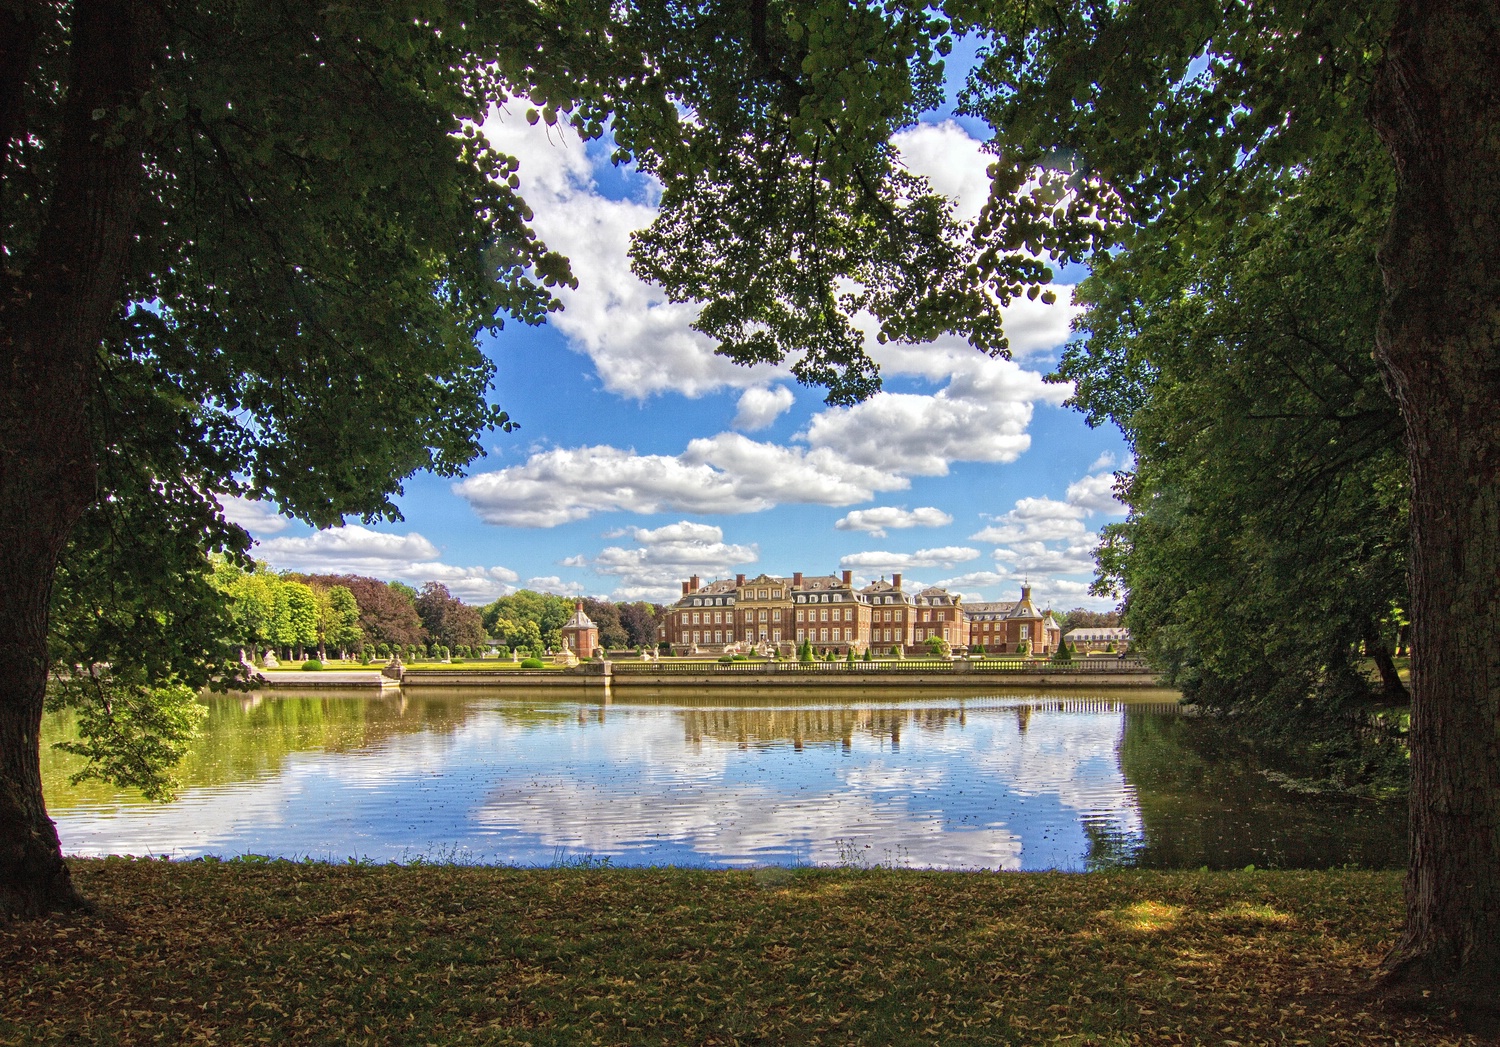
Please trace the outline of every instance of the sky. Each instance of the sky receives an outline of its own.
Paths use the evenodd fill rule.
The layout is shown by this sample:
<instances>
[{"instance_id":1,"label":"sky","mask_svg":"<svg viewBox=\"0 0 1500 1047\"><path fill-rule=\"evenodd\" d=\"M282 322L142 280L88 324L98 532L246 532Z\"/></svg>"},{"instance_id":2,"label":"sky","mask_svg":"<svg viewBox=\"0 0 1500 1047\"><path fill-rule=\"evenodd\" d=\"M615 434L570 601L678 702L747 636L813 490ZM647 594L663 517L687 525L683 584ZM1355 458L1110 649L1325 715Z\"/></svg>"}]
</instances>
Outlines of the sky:
<instances>
[{"instance_id":1,"label":"sky","mask_svg":"<svg viewBox=\"0 0 1500 1047\"><path fill-rule=\"evenodd\" d=\"M672 303L632 274L626 253L631 231L651 223L657 187L639 174L610 165L607 144L581 142L568 128L527 125L522 107L493 113L483 128L497 147L520 160L521 189L543 241L570 259L579 287L557 293L565 308L538 329L512 321L482 344L497 368L492 399L521 425L515 433L487 433L486 452L459 481L419 473L396 500L405 520L316 531L260 503L226 499L226 513L257 539L254 555L280 570L366 574L420 585L435 579L467 603L483 603L520 588L623 600L674 601L688 576L826 574L849 568L860 582L902 573L905 588L941 584L971 601L1016 599L1024 581L1043 606L1108 609L1113 601L1088 595L1098 528L1125 513L1111 495L1114 470L1129 466L1128 450L1117 429L1089 429L1077 412L1063 406L1071 388L1044 382L1070 332L1072 287L1083 271L1062 271L1055 305L1020 301L1005 315L1014 358L993 360L954 337L923 346L868 345L884 379L883 391L855 407L828 407L822 389L799 386L785 367L740 367L714 354L711 341L690 329L698 307ZM903 162L954 201L960 217L976 216L989 188L976 125L941 112L896 137Z\"/></svg>"}]
</instances>

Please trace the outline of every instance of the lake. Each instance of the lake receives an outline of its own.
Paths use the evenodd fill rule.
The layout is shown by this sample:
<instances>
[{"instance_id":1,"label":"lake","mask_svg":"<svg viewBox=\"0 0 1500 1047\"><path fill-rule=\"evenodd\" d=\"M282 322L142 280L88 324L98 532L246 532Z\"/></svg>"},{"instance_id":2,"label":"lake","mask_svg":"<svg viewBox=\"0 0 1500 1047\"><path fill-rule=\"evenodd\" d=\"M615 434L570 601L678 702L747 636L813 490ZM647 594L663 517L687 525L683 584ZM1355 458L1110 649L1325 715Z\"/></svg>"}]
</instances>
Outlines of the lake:
<instances>
[{"instance_id":1,"label":"lake","mask_svg":"<svg viewBox=\"0 0 1500 1047\"><path fill-rule=\"evenodd\" d=\"M1262 773L1279 768L1273 755L1248 751L1199 718L1182 714L1172 693L1001 693L979 698L926 693L904 699L827 700L814 691L763 698L717 695L595 702L473 691L423 692L402 696L213 696L203 735L179 771L184 785L177 800L162 806L94 783L67 784L80 762L48 745L72 733L66 714L48 714L43 730L43 774L50 810L68 854L265 855L318 859L429 860L541 865L610 861L613 865L881 865L945 869L1080 870L1109 868L1396 867L1405 862L1405 806L1289 794Z\"/></svg>"}]
</instances>

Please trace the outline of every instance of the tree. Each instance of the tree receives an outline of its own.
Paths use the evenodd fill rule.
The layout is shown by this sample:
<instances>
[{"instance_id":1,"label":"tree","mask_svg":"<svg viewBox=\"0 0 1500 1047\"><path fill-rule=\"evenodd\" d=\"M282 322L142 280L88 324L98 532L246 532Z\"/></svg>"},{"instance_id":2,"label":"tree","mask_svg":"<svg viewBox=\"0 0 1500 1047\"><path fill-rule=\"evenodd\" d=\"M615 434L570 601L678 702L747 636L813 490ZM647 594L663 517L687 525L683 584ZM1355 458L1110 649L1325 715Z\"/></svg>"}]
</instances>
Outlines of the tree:
<instances>
[{"instance_id":1,"label":"tree","mask_svg":"<svg viewBox=\"0 0 1500 1047\"><path fill-rule=\"evenodd\" d=\"M974 80L969 104L1000 130L995 146L1005 156L980 233L998 248L1028 243L1065 261L1129 244L1133 230L1167 227L1210 211L1251 222L1266 204L1257 187L1364 132L1366 117L1388 151L1393 184L1379 257L1383 291L1373 350L1400 411L1409 478L1412 647L1411 846L1405 933L1385 965L1389 984L1430 985L1476 1005L1493 1006L1492 989L1500 975L1500 752L1493 743L1500 724L1500 691L1490 653L1500 620L1493 581L1500 566L1500 380L1492 305L1500 291L1500 105L1500 21L1493 4L1476 0L1380 0L1367 4L1068 3L991 11L994 46ZM1356 222L1380 205L1367 198L1342 202Z\"/></svg>"},{"instance_id":2,"label":"tree","mask_svg":"<svg viewBox=\"0 0 1500 1047\"><path fill-rule=\"evenodd\" d=\"M1098 612L1079 607L1065 612L1057 616L1060 627L1064 633L1076 628L1099 628L1116 627L1120 625L1121 619L1119 611ZM1076 341L1070 349L1075 352L1080 348Z\"/></svg>"},{"instance_id":3,"label":"tree","mask_svg":"<svg viewBox=\"0 0 1500 1047\"><path fill-rule=\"evenodd\" d=\"M618 604L621 625L627 637L626 644L631 647L641 649L656 647L658 631L658 618L662 610L661 606L643 601Z\"/></svg>"},{"instance_id":4,"label":"tree","mask_svg":"<svg viewBox=\"0 0 1500 1047\"><path fill-rule=\"evenodd\" d=\"M483 609L484 626L492 635L496 634L495 625L503 618L519 622L530 622L535 626L541 642L545 647L556 649L561 645L561 628L574 613L574 601L567 597L522 590L494 601Z\"/></svg>"},{"instance_id":5,"label":"tree","mask_svg":"<svg viewBox=\"0 0 1500 1047\"><path fill-rule=\"evenodd\" d=\"M453 597L445 585L437 582L427 582L416 598L416 608L429 639L444 647L451 649L455 647L482 644L486 638L481 612L476 608L470 607Z\"/></svg>"},{"instance_id":6,"label":"tree","mask_svg":"<svg viewBox=\"0 0 1500 1047\"><path fill-rule=\"evenodd\" d=\"M607 649L625 647L630 640L622 622L622 607L607 600L584 598L582 601L585 613L595 622L599 629L599 639L601 646Z\"/></svg>"},{"instance_id":7,"label":"tree","mask_svg":"<svg viewBox=\"0 0 1500 1047\"><path fill-rule=\"evenodd\" d=\"M278 644L294 650L293 656L300 661L303 657L304 648L317 644L319 612L318 600L312 588L304 583L293 581L283 581L277 590L277 623L279 627Z\"/></svg>"},{"instance_id":8,"label":"tree","mask_svg":"<svg viewBox=\"0 0 1500 1047\"><path fill-rule=\"evenodd\" d=\"M319 594L319 637L320 657L325 657L323 647L331 644L342 656L362 643L363 635L359 625L360 611L357 601L348 587L335 585L324 589L315 589Z\"/></svg>"},{"instance_id":9,"label":"tree","mask_svg":"<svg viewBox=\"0 0 1500 1047\"><path fill-rule=\"evenodd\" d=\"M1392 739L1371 728L1372 689L1360 661L1367 647L1382 673L1383 697L1406 701L1391 655L1405 592L1407 505L1400 419L1370 355L1381 290L1376 255L1381 206L1360 222L1348 214L1342 200L1388 200L1391 180L1372 133L1272 180L1266 211L1251 223L1210 215L1174 226L1169 244L1143 233L1098 266L1078 292L1087 307L1059 371L1077 390L1073 401L1095 425L1107 418L1119 425L1135 451L1136 469L1120 487L1132 515L1105 532L1100 590L1129 598L1126 613L1134 643L1189 700L1304 749L1315 746L1328 774L1367 773ZM1405 759L1382 764L1404 776Z\"/></svg>"},{"instance_id":10,"label":"tree","mask_svg":"<svg viewBox=\"0 0 1500 1047\"><path fill-rule=\"evenodd\" d=\"M414 593L409 587L364 576L330 575L306 575L309 584L349 589L359 609L358 628L367 639L392 645L404 645L417 642L421 637L422 624L415 607Z\"/></svg>"}]
</instances>

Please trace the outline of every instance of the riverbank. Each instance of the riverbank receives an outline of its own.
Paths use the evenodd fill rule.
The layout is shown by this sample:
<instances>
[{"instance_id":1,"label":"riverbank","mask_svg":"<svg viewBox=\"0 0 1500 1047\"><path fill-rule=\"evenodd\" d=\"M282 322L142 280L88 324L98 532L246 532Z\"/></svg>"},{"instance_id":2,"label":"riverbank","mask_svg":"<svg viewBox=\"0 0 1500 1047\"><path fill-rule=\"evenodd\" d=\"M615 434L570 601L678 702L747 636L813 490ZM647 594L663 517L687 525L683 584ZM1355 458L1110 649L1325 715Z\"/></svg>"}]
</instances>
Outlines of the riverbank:
<instances>
[{"instance_id":1,"label":"riverbank","mask_svg":"<svg viewBox=\"0 0 1500 1047\"><path fill-rule=\"evenodd\" d=\"M1399 927L1400 874L1363 872L992 874L859 870L518 869L110 859L72 862L78 884L100 907L100 914L0 926L0 1043L343 1043L628 1044L1157 1043L1476 1044L1434 1016L1386 1009L1370 996L1368 977Z\"/></svg>"},{"instance_id":2,"label":"riverbank","mask_svg":"<svg viewBox=\"0 0 1500 1047\"><path fill-rule=\"evenodd\" d=\"M1142 664L1111 659L1082 659L1068 666L1020 659L923 659L801 663L766 661L726 662L670 659L661 661L586 662L571 668L552 667L528 670L501 663L420 664L385 670L344 668L319 671L278 670L262 672L257 689L286 690L406 691L425 688L526 689L608 697L620 692L659 694L690 693L707 689L767 693L788 688L883 693L915 689L944 688L960 693L981 694L1000 686L1045 690L1110 689L1158 689L1157 676Z\"/></svg>"}]
</instances>

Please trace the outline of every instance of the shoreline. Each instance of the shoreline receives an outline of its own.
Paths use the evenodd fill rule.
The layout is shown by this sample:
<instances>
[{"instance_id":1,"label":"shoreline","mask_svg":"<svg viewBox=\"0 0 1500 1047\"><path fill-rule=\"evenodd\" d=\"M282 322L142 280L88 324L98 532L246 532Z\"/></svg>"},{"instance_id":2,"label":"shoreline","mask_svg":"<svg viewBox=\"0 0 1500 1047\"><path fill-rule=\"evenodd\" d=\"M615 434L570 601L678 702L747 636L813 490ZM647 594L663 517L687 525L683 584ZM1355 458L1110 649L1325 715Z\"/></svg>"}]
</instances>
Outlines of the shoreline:
<instances>
[{"instance_id":1,"label":"shoreline","mask_svg":"<svg viewBox=\"0 0 1500 1047\"><path fill-rule=\"evenodd\" d=\"M905 665L897 671L888 667L895 663L853 663L823 663L815 670L793 663L736 663L732 668L703 665L589 662L570 669L401 669L398 678L384 670L271 671L258 673L254 691L340 690L364 693L399 693L436 688L475 691L539 690L607 697L617 693L665 695L709 689L748 693L774 693L787 690L876 693L937 689L980 694L1000 687L1050 691L1107 690L1164 690L1153 672L1140 669L1090 666L1086 668L987 669L956 661L951 668L930 664Z\"/></svg>"}]
</instances>

